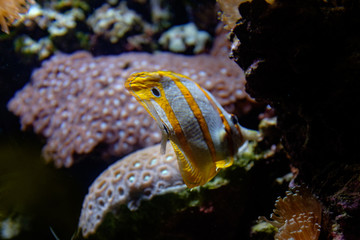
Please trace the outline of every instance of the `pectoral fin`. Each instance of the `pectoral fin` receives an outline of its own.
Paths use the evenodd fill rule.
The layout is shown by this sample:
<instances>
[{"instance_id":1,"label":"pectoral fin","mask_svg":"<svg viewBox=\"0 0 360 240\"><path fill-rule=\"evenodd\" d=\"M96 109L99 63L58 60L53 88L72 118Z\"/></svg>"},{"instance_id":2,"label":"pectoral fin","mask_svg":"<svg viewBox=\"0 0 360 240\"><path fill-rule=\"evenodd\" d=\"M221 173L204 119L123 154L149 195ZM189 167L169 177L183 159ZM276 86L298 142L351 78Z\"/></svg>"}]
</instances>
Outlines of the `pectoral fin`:
<instances>
[{"instance_id":1,"label":"pectoral fin","mask_svg":"<svg viewBox=\"0 0 360 240\"><path fill-rule=\"evenodd\" d=\"M164 155L166 150L166 146L168 138L168 136L166 134L162 133L161 143L160 147L160 151L161 155Z\"/></svg>"}]
</instances>

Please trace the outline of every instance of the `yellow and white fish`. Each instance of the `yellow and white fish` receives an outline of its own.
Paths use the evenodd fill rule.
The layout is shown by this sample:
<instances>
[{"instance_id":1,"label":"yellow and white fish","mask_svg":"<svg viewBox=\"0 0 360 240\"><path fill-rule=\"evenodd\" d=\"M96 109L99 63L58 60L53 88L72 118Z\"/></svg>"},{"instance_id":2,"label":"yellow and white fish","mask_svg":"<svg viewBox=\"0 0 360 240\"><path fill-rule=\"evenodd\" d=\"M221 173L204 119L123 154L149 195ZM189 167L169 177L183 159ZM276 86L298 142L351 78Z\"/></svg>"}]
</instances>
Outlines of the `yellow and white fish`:
<instances>
[{"instance_id":1,"label":"yellow and white fish","mask_svg":"<svg viewBox=\"0 0 360 240\"><path fill-rule=\"evenodd\" d=\"M192 188L206 183L214 177L221 168L225 168L231 166L234 160L233 157L246 140L251 139L255 139L259 136L256 131L249 130L240 126L235 115L227 113L210 93L202 88L196 83L184 75L166 71L158 71L156 72L142 72L133 74L125 81L125 87L149 113L156 121L159 126L162 133L161 152L164 154L167 140L170 140L178 159L179 168L184 181L189 188Z\"/></svg>"}]
</instances>

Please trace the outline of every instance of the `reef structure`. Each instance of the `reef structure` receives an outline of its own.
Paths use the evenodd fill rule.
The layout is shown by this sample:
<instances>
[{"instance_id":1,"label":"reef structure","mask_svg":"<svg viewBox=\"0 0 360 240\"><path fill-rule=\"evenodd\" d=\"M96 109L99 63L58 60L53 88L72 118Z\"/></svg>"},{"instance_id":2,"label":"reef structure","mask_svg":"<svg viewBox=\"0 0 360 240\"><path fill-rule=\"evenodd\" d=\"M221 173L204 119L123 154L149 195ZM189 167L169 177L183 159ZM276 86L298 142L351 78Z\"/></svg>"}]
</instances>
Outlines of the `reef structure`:
<instances>
[{"instance_id":1,"label":"reef structure","mask_svg":"<svg viewBox=\"0 0 360 240\"><path fill-rule=\"evenodd\" d=\"M287 188L286 183L280 183L275 179L288 173L288 160L280 145L274 119L264 119L259 126L263 139L259 142L252 141L239 151L235 160L234 165L221 171L213 180L200 187L189 189L184 185L177 164L177 159L169 143L165 155L160 154L160 145L145 148L127 156L112 165L101 174L91 185L83 203L79 224L79 230L74 239L115 239L121 236L126 239L166 239L170 237L175 238L199 239L203 236L207 239L220 238L224 239L247 238L251 222L256 220L260 211L269 203L270 208L272 204L272 199ZM211 223L214 227L210 231L206 231ZM224 227L228 227L228 231L224 232Z\"/></svg>"},{"instance_id":2,"label":"reef structure","mask_svg":"<svg viewBox=\"0 0 360 240\"><path fill-rule=\"evenodd\" d=\"M107 213L111 211L115 211L120 205L125 205L131 210L136 210L139 206L142 200L150 200L152 197L177 186L181 189L186 188L183 181L179 170L176 156L169 142L164 155L159 154L160 148L159 144L138 151L129 155L113 164L98 177L89 188L89 192L85 198L79 222L79 227L82 231L84 237L94 233L99 225L102 223Z\"/></svg>"},{"instance_id":3,"label":"reef structure","mask_svg":"<svg viewBox=\"0 0 360 240\"><path fill-rule=\"evenodd\" d=\"M30 82L9 101L8 109L16 115L21 117L22 130L32 125L35 132L47 138L47 143L42 150L46 160L54 160L56 167L70 167L74 161L74 155L88 154L97 146L101 147L101 151L104 156L123 156L134 150L155 144L160 141L160 134L157 126L140 105L124 90L124 81L132 73L138 71L150 71L165 70L177 72L188 76L212 93L223 107L230 112L240 109L239 115L245 114L254 102L244 91L244 74L229 58L209 55L187 56L164 53L153 54L143 53L126 53L118 56L94 57L85 52L79 52L71 55L59 54L44 62L41 68L35 71ZM242 109L238 106L247 106Z\"/></svg>"},{"instance_id":4,"label":"reef structure","mask_svg":"<svg viewBox=\"0 0 360 240\"><path fill-rule=\"evenodd\" d=\"M210 35L205 31L199 31L194 23L189 23L184 25L175 26L171 28L162 34L159 39L159 43L164 49L179 53L190 52L194 54L198 54L205 51L206 47L210 41Z\"/></svg>"},{"instance_id":5,"label":"reef structure","mask_svg":"<svg viewBox=\"0 0 360 240\"><path fill-rule=\"evenodd\" d=\"M360 6L358 0L342 1L294 1L278 0L272 1L255 0L241 3L239 10L241 17L232 31L233 49L233 58L246 73L246 88L250 95L256 99L270 104L275 110L278 117L278 126L282 133L282 142L291 159L291 164L298 169L296 182L305 184L317 195L323 204L325 214L322 225L322 234L328 238L345 239L356 239L360 235L359 172L359 155L357 137L360 133L360 128L354 113L358 110L352 107L360 104L357 92L360 87L359 81L360 75L360 37L358 29L360 29Z\"/></svg>"},{"instance_id":6,"label":"reef structure","mask_svg":"<svg viewBox=\"0 0 360 240\"><path fill-rule=\"evenodd\" d=\"M144 28L144 24L141 16L137 14L133 11L128 9L126 5L126 2L122 2L117 8L113 8L108 4L104 4L93 13L87 20L87 24L93 31L97 36L101 36L108 40L112 43L117 43L120 39L125 38L126 34L129 34L129 32L141 33Z\"/></svg>"}]
</instances>

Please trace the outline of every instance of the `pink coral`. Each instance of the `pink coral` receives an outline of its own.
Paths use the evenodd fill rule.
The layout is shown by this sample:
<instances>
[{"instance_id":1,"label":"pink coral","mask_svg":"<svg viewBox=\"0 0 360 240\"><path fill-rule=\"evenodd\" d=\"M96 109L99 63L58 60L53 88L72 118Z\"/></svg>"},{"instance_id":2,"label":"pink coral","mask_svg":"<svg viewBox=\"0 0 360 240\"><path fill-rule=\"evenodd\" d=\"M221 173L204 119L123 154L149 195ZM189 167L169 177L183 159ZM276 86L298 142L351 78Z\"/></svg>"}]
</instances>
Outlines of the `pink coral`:
<instances>
[{"instance_id":1,"label":"pink coral","mask_svg":"<svg viewBox=\"0 0 360 240\"><path fill-rule=\"evenodd\" d=\"M124 88L124 81L132 72L143 71L168 70L187 75L212 92L222 105L228 110L233 111L238 101L251 102L244 90L244 74L229 58L206 55L200 55L191 57L166 53L153 54L141 53L127 53L119 56L93 57L87 52L79 52L71 55L59 54L44 62L41 68L33 73L31 82L18 92L8 104L8 109L21 118L22 129L32 125L35 132L41 134L47 138L47 142L43 149L44 157L49 160L53 159L57 167L70 167L74 161L73 154L87 154L100 144L105 148L104 152L114 156L122 156L137 149L152 145L160 141L160 136L157 126L140 105L128 93Z\"/></svg>"},{"instance_id":2,"label":"pink coral","mask_svg":"<svg viewBox=\"0 0 360 240\"><path fill-rule=\"evenodd\" d=\"M177 158L169 142L165 154L160 154L160 144L152 146L133 153L111 165L95 180L89 188L89 191L84 200L79 223L79 227L85 237L95 232L97 228L102 222L108 212L115 211L121 205L126 204L130 210L136 210L139 206L142 200L148 200L166 190L177 188L186 188L179 171L177 162Z\"/></svg>"}]
</instances>

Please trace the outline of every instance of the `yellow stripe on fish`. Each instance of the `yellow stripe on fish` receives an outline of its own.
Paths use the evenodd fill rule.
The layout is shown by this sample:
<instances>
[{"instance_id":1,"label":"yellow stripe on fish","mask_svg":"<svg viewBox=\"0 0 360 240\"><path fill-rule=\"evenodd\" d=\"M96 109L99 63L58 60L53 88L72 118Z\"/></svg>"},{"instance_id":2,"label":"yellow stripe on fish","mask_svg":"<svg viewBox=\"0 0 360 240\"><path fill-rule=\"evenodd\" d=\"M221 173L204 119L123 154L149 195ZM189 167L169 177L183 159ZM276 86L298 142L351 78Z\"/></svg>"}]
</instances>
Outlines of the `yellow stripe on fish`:
<instances>
[{"instance_id":1,"label":"yellow stripe on fish","mask_svg":"<svg viewBox=\"0 0 360 240\"><path fill-rule=\"evenodd\" d=\"M196 83L184 75L163 71L155 72L144 72L132 74L125 82L125 87L149 113L156 121L159 126L162 133L161 152L165 153L166 141L170 140L178 159L179 168L184 181L189 188L205 184L215 176L220 168L228 167L232 165L234 156L241 145L248 139L256 139L258 136L257 132L243 128L239 124L236 117L226 112L211 94Z\"/></svg>"}]
</instances>

